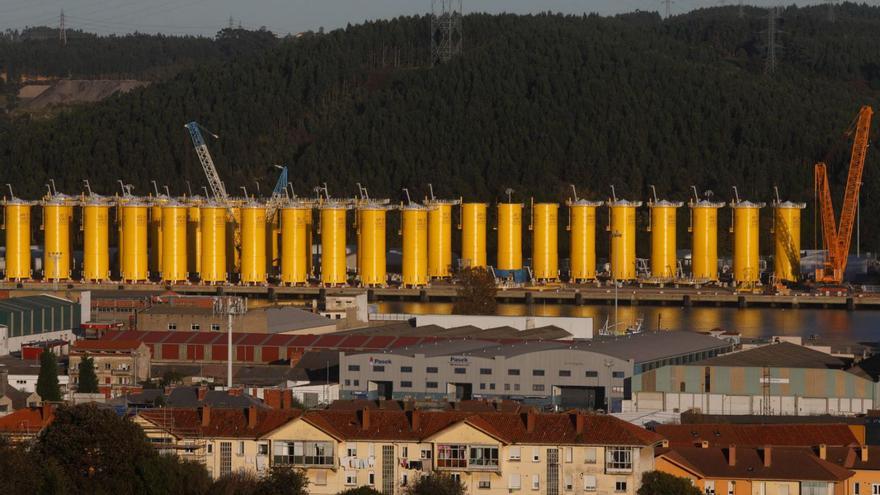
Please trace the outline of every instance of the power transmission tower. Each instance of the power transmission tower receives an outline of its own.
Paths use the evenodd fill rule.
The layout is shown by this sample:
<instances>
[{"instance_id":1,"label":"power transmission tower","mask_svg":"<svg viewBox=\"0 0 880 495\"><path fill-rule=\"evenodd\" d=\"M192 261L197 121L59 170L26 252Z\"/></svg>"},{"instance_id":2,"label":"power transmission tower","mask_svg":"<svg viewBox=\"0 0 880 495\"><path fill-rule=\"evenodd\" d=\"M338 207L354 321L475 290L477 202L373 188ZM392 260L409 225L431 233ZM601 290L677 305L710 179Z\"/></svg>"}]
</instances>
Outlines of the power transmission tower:
<instances>
[{"instance_id":1,"label":"power transmission tower","mask_svg":"<svg viewBox=\"0 0 880 495\"><path fill-rule=\"evenodd\" d=\"M828 21L832 23L836 22L836 15L835 8L836 0L829 0L825 3L827 3L828 9L827 16L828 14Z\"/></svg>"},{"instance_id":2,"label":"power transmission tower","mask_svg":"<svg viewBox=\"0 0 880 495\"><path fill-rule=\"evenodd\" d=\"M228 21L228 29L231 31L234 27L234 20L232 16L230 14Z\"/></svg>"},{"instance_id":3,"label":"power transmission tower","mask_svg":"<svg viewBox=\"0 0 880 495\"><path fill-rule=\"evenodd\" d=\"M744 19L744 14L743 1L741 0L738 3L738 17L742 19L743 17Z\"/></svg>"},{"instance_id":4,"label":"power transmission tower","mask_svg":"<svg viewBox=\"0 0 880 495\"><path fill-rule=\"evenodd\" d=\"M661 0L661 3L665 5L665 18L668 19L671 17L672 9L672 4L676 2L673 0Z\"/></svg>"},{"instance_id":5,"label":"power transmission tower","mask_svg":"<svg viewBox=\"0 0 880 495\"><path fill-rule=\"evenodd\" d=\"M764 70L765 74L773 75L777 67L777 59L779 48L778 35L779 31L777 25L779 14L779 7L770 7L768 10L767 45L766 49L767 53Z\"/></svg>"},{"instance_id":6,"label":"power transmission tower","mask_svg":"<svg viewBox=\"0 0 880 495\"><path fill-rule=\"evenodd\" d=\"M462 0L431 0L431 58L434 65L447 62L462 51Z\"/></svg>"},{"instance_id":7,"label":"power transmission tower","mask_svg":"<svg viewBox=\"0 0 880 495\"><path fill-rule=\"evenodd\" d=\"M65 10L61 9L59 23L59 38L62 46L66 46L67 41L65 21L65 16L64 11Z\"/></svg>"}]
</instances>

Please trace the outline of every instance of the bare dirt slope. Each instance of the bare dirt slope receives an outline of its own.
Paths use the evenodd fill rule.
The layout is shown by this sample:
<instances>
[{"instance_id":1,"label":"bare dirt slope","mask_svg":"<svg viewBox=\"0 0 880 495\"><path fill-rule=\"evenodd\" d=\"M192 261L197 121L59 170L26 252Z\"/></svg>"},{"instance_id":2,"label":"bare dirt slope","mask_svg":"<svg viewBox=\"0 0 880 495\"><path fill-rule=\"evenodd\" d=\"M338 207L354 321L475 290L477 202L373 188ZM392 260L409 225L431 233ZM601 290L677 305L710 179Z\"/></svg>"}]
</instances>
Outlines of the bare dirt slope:
<instances>
[{"instance_id":1,"label":"bare dirt slope","mask_svg":"<svg viewBox=\"0 0 880 495\"><path fill-rule=\"evenodd\" d=\"M21 109L31 111L45 109L49 107L77 103L86 103L97 102L117 93L124 93L140 87L147 86L148 82L133 80L62 80L55 83L30 101L23 102Z\"/></svg>"}]
</instances>

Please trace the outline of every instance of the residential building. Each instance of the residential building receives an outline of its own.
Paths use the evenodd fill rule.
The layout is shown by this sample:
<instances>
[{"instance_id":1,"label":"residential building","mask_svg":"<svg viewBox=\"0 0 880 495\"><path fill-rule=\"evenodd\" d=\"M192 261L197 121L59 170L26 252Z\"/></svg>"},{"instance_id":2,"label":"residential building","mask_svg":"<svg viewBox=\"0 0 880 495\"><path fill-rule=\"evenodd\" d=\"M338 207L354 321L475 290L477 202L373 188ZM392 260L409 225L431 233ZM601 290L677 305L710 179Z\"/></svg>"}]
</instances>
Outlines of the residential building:
<instances>
[{"instance_id":1,"label":"residential building","mask_svg":"<svg viewBox=\"0 0 880 495\"><path fill-rule=\"evenodd\" d=\"M876 446L860 445L840 446L836 447L820 445L813 451L822 459L831 462L854 473L848 481L849 489L848 494L855 495L872 495L880 492L880 447Z\"/></svg>"},{"instance_id":2,"label":"residential building","mask_svg":"<svg viewBox=\"0 0 880 495\"><path fill-rule=\"evenodd\" d=\"M37 295L4 299L0 300L0 357L20 351L23 344L45 341L60 340L71 342L76 339L75 333L80 327L83 312L79 303L48 295Z\"/></svg>"},{"instance_id":3,"label":"residential building","mask_svg":"<svg viewBox=\"0 0 880 495\"><path fill-rule=\"evenodd\" d=\"M647 370L632 379L632 399L624 402L624 411L661 411L682 412L692 409L708 414L812 415L821 414L848 415L863 414L878 406L878 383L873 379L855 372L841 359L822 352L787 342L782 342L689 363L678 363Z\"/></svg>"},{"instance_id":4,"label":"residential building","mask_svg":"<svg viewBox=\"0 0 880 495\"><path fill-rule=\"evenodd\" d=\"M14 411L28 407L37 407L41 405L42 401L39 395L34 392L29 393L16 388L9 383L9 376L6 370L0 369L0 417L10 414Z\"/></svg>"},{"instance_id":5,"label":"residential building","mask_svg":"<svg viewBox=\"0 0 880 495\"><path fill-rule=\"evenodd\" d=\"M70 378L70 382L75 388L79 381L79 373L78 366L84 356L92 358L99 385L99 391L109 398L124 394L128 390L137 388L138 384L150 378L150 352L146 345L136 340L123 340L115 341L99 340L95 341L81 340L75 343L71 350L68 367Z\"/></svg>"},{"instance_id":6,"label":"residential building","mask_svg":"<svg viewBox=\"0 0 880 495\"><path fill-rule=\"evenodd\" d=\"M20 359L14 356L0 356L0 373L4 372L8 374L8 384L18 390L28 393L32 393L36 392L36 385L39 377L40 365L39 361L33 360L26 360ZM57 369L59 385L62 395L67 392L69 377L67 373L66 362L59 360L57 364Z\"/></svg>"},{"instance_id":7,"label":"residential building","mask_svg":"<svg viewBox=\"0 0 880 495\"><path fill-rule=\"evenodd\" d=\"M757 447L768 445L783 447L811 447L821 445L842 447L852 445L865 445L865 426L856 424L829 423L819 424L742 424L708 423L706 424L666 424L653 426L652 430L662 436L671 447L686 446L701 446L705 442L714 447L726 447L731 445Z\"/></svg>"},{"instance_id":8,"label":"residential building","mask_svg":"<svg viewBox=\"0 0 880 495\"><path fill-rule=\"evenodd\" d=\"M669 363L690 363L730 351L732 347L729 342L707 335L688 332L647 332L642 334L585 341L525 341L514 343L472 339L426 342L420 344L381 350L341 353L340 359L341 398L430 399L466 400L471 398L512 399L536 405L553 405L563 408L605 409L614 412L620 411L624 400L629 398L629 385L635 374Z\"/></svg>"},{"instance_id":9,"label":"residential building","mask_svg":"<svg viewBox=\"0 0 880 495\"><path fill-rule=\"evenodd\" d=\"M37 407L29 407L17 410L7 415L0 417L0 437L11 443L23 442L33 440L54 418L54 406L48 403L43 403Z\"/></svg>"}]
</instances>

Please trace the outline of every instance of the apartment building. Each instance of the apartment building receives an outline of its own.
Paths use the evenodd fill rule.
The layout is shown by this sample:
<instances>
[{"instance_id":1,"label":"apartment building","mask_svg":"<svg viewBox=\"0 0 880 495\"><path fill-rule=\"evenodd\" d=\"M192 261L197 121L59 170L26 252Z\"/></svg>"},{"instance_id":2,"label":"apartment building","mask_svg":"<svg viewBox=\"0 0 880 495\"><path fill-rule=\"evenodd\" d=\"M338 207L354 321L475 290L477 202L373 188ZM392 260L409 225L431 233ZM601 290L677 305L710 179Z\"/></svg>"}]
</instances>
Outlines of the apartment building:
<instances>
[{"instance_id":1,"label":"apartment building","mask_svg":"<svg viewBox=\"0 0 880 495\"><path fill-rule=\"evenodd\" d=\"M266 425L256 411L256 424L246 430L242 419L235 431L247 433L240 436L230 436L228 427L221 436L205 427L186 432L178 428L171 436L172 425L188 424L194 426L198 412L151 411L139 413L138 423L148 424L147 436L169 451L197 454L216 477L237 469L258 471L270 465L288 465L304 470L310 481L310 493L317 495L335 494L348 488L367 485L387 494L400 494L418 477L431 472L444 472L460 480L470 493L503 494L518 492L554 495L606 493L635 494L643 472L654 469L654 450L662 440L659 435L609 416L578 413L538 413L531 409L519 412L486 412L364 409L309 411L284 421L278 411Z\"/></svg>"},{"instance_id":2,"label":"apartment building","mask_svg":"<svg viewBox=\"0 0 880 495\"><path fill-rule=\"evenodd\" d=\"M79 381L79 364L85 356L92 358L99 385L99 391L109 397L116 397L134 388L140 383L150 378L150 367L151 361L150 352L147 346L141 342L134 340L108 341L104 340L93 341L89 340L79 340L73 346L70 353L68 369L70 377L70 383L76 386Z\"/></svg>"}]
</instances>

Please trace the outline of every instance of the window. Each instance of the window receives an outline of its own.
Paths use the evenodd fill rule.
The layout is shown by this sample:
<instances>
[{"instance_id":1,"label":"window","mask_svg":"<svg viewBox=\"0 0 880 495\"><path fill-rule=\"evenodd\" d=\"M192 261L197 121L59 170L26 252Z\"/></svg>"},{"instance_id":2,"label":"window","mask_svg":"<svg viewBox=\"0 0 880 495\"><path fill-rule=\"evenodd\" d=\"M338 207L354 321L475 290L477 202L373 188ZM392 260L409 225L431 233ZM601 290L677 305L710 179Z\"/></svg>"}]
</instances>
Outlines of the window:
<instances>
[{"instance_id":1,"label":"window","mask_svg":"<svg viewBox=\"0 0 880 495\"><path fill-rule=\"evenodd\" d=\"M213 444L209 443L207 445L207 452L208 454L212 454L213 452Z\"/></svg>"},{"instance_id":2,"label":"window","mask_svg":"<svg viewBox=\"0 0 880 495\"><path fill-rule=\"evenodd\" d=\"M628 472L632 471L632 449L624 447L608 447L606 450L607 455L606 460L606 472Z\"/></svg>"},{"instance_id":3,"label":"window","mask_svg":"<svg viewBox=\"0 0 880 495\"><path fill-rule=\"evenodd\" d=\"M430 447L422 447L420 451L420 459L427 460L431 459L432 457L432 451Z\"/></svg>"},{"instance_id":4,"label":"window","mask_svg":"<svg viewBox=\"0 0 880 495\"><path fill-rule=\"evenodd\" d=\"M612 373L612 377L614 378L621 379L625 377L625 373L622 371L613 371Z\"/></svg>"},{"instance_id":5,"label":"window","mask_svg":"<svg viewBox=\"0 0 880 495\"><path fill-rule=\"evenodd\" d=\"M800 493L803 495L824 495L831 492L830 485L828 482L804 481L801 484L801 488ZM782 495L789 495L788 486L779 484L777 494ZM876 484L872 484L872 495L875 494L880 495L880 485Z\"/></svg>"},{"instance_id":6,"label":"window","mask_svg":"<svg viewBox=\"0 0 880 495\"><path fill-rule=\"evenodd\" d=\"M614 489L615 493L626 493L626 480L618 480L614 482Z\"/></svg>"},{"instance_id":7,"label":"window","mask_svg":"<svg viewBox=\"0 0 880 495\"><path fill-rule=\"evenodd\" d=\"M567 491L572 491L573 489L573 478L571 474L565 474L564 477L564 490Z\"/></svg>"},{"instance_id":8,"label":"window","mask_svg":"<svg viewBox=\"0 0 880 495\"><path fill-rule=\"evenodd\" d=\"M509 391L510 389L510 385L509 383L505 383L504 385L504 389L505 391Z\"/></svg>"},{"instance_id":9,"label":"window","mask_svg":"<svg viewBox=\"0 0 880 495\"><path fill-rule=\"evenodd\" d=\"M705 367L704 370L704 392L707 393L711 393L711 368L709 367Z\"/></svg>"},{"instance_id":10,"label":"window","mask_svg":"<svg viewBox=\"0 0 880 495\"><path fill-rule=\"evenodd\" d=\"M859 482L854 482L853 485L853 495L861 495L860 492L860 486Z\"/></svg>"},{"instance_id":11,"label":"window","mask_svg":"<svg viewBox=\"0 0 880 495\"><path fill-rule=\"evenodd\" d=\"M536 447L535 446L532 450L532 461L535 462L539 462L540 458L540 449Z\"/></svg>"},{"instance_id":12,"label":"window","mask_svg":"<svg viewBox=\"0 0 880 495\"><path fill-rule=\"evenodd\" d=\"M301 441L277 441L273 443L273 464L301 466L334 466L334 461L333 444L329 442Z\"/></svg>"},{"instance_id":13,"label":"window","mask_svg":"<svg viewBox=\"0 0 880 495\"><path fill-rule=\"evenodd\" d=\"M521 479L519 474L511 474L508 478L508 489L513 490L517 490L521 489Z\"/></svg>"},{"instance_id":14,"label":"window","mask_svg":"<svg viewBox=\"0 0 880 495\"><path fill-rule=\"evenodd\" d=\"M545 375L545 371L542 369L535 369L533 370L532 371L532 376L543 376Z\"/></svg>"},{"instance_id":15,"label":"window","mask_svg":"<svg viewBox=\"0 0 880 495\"><path fill-rule=\"evenodd\" d=\"M508 450L508 457L509 461L520 461L521 457L521 448L518 446L514 447L510 447Z\"/></svg>"},{"instance_id":16,"label":"window","mask_svg":"<svg viewBox=\"0 0 880 495\"><path fill-rule=\"evenodd\" d=\"M537 473L532 475L531 486L532 490L539 490L540 488L540 477Z\"/></svg>"},{"instance_id":17,"label":"window","mask_svg":"<svg viewBox=\"0 0 880 495\"><path fill-rule=\"evenodd\" d=\"M360 370L360 366L358 365L348 365L348 371L355 372L359 372Z\"/></svg>"},{"instance_id":18,"label":"window","mask_svg":"<svg viewBox=\"0 0 880 495\"><path fill-rule=\"evenodd\" d=\"M373 366L373 372L376 373L385 373L385 367L383 366Z\"/></svg>"},{"instance_id":19,"label":"window","mask_svg":"<svg viewBox=\"0 0 880 495\"><path fill-rule=\"evenodd\" d=\"M360 380L357 379L353 380L353 386L357 387L358 385L359 387L359 381Z\"/></svg>"},{"instance_id":20,"label":"window","mask_svg":"<svg viewBox=\"0 0 880 495\"><path fill-rule=\"evenodd\" d=\"M464 368L458 367L460 368L455 368L454 371L455 374L466 374L466 368Z\"/></svg>"},{"instance_id":21,"label":"window","mask_svg":"<svg viewBox=\"0 0 880 495\"><path fill-rule=\"evenodd\" d=\"M467 468L467 447L464 445L459 445L441 444L437 446L437 457L436 464L438 468Z\"/></svg>"},{"instance_id":22,"label":"window","mask_svg":"<svg viewBox=\"0 0 880 495\"><path fill-rule=\"evenodd\" d=\"M220 472L221 476L229 474L232 472L232 447L231 442L220 442Z\"/></svg>"},{"instance_id":23,"label":"window","mask_svg":"<svg viewBox=\"0 0 880 495\"><path fill-rule=\"evenodd\" d=\"M571 377L571 370L559 370L559 372L558 372L560 377Z\"/></svg>"},{"instance_id":24,"label":"window","mask_svg":"<svg viewBox=\"0 0 880 495\"><path fill-rule=\"evenodd\" d=\"M408 482L408 475L407 473L403 473L401 477L401 486L407 486Z\"/></svg>"},{"instance_id":25,"label":"window","mask_svg":"<svg viewBox=\"0 0 880 495\"><path fill-rule=\"evenodd\" d=\"M211 324L211 331L219 331L221 330L221 326L218 324Z\"/></svg>"},{"instance_id":26,"label":"window","mask_svg":"<svg viewBox=\"0 0 880 495\"><path fill-rule=\"evenodd\" d=\"M587 447L585 450L585 464L596 464L596 447Z\"/></svg>"},{"instance_id":27,"label":"window","mask_svg":"<svg viewBox=\"0 0 880 495\"><path fill-rule=\"evenodd\" d=\"M371 471L368 476L368 484L372 486L373 485L375 485L375 473Z\"/></svg>"},{"instance_id":28,"label":"window","mask_svg":"<svg viewBox=\"0 0 880 495\"><path fill-rule=\"evenodd\" d=\"M736 482L733 480L729 481L728 480L728 484L727 495L735 495L736 487Z\"/></svg>"},{"instance_id":29,"label":"window","mask_svg":"<svg viewBox=\"0 0 880 495\"><path fill-rule=\"evenodd\" d=\"M707 495L715 495L715 482L712 480L705 480L704 483L704 494Z\"/></svg>"},{"instance_id":30,"label":"window","mask_svg":"<svg viewBox=\"0 0 880 495\"><path fill-rule=\"evenodd\" d=\"M241 441L238 442L237 455L239 456L243 456L245 452L245 442Z\"/></svg>"},{"instance_id":31,"label":"window","mask_svg":"<svg viewBox=\"0 0 880 495\"><path fill-rule=\"evenodd\" d=\"M567 463L572 463L573 461L573 448L571 447L565 447L564 450L564 462Z\"/></svg>"},{"instance_id":32,"label":"window","mask_svg":"<svg viewBox=\"0 0 880 495\"><path fill-rule=\"evenodd\" d=\"M172 331L177 329L177 327L176 323L168 323L167 328L167 329Z\"/></svg>"},{"instance_id":33,"label":"window","mask_svg":"<svg viewBox=\"0 0 880 495\"><path fill-rule=\"evenodd\" d=\"M404 458L408 458L408 446L402 446L401 449L401 456Z\"/></svg>"},{"instance_id":34,"label":"window","mask_svg":"<svg viewBox=\"0 0 880 495\"><path fill-rule=\"evenodd\" d=\"M597 486L597 481L595 475L584 475L583 479L584 481L584 492L596 492Z\"/></svg>"},{"instance_id":35,"label":"window","mask_svg":"<svg viewBox=\"0 0 880 495\"><path fill-rule=\"evenodd\" d=\"M350 386L351 384L349 379L345 379L344 381L344 385L346 386Z\"/></svg>"},{"instance_id":36,"label":"window","mask_svg":"<svg viewBox=\"0 0 880 495\"><path fill-rule=\"evenodd\" d=\"M538 392L543 392L545 388L546 387L542 384L534 384L533 387L533 391Z\"/></svg>"},{"instance_id":37,"label":"window","mask_svg":"<svg viewBox=\"0 0 880 495\"><path fill-rule=\"evenodd\" d=\"M412 382L410 381L401 381L400 383L400 387L403 388L411 388L412 386Z\"/></svg>"},{"instance_id":38,"label":"window","mask_svg":"<svg viewBox=\"0 0 880 495\"><path fill-rule=\"evenodd\" d=\"M497 468L499 464L498 461L498 446L470 446L469 466L472 468Z\"/></svg>"},{"instance_id":39,"label":"window","mask_svg":"<svg viewBox=\"0 0 880 495\"><path fill-rule=\"evenodd\" d=\"M461 482L461 477L460 473L451 473L450 476L456 483L460 484Z\"/></svg>"},{"instance_id":40,"label":"window","mask_svg":"<svg viewBox=\"0 0 880 495\"><path fill-rule=\"evenodd\" d=\"M492 372L491 368L481 368L480 370L480 374L483 375L491 375L492 373Z\"/></svg>"},{"instance_id":41,"label":"window","mask_svg":"<svg viewBox=\"0 0 880 495\"><path fill-rule=\"evenodd\" d=\"M487 475L483 474L479 479L478 484L478 488L481 489L491 489L491 475Z\"/></svg>"},{"instance_id":42,"label":"window","mask_svg":"<svg viewBox=\"0 0 880 495\"><path fill-rule=\"evenodd\" d=\"M484 383L480 383L480 390L485 390L486 388L486 384Z\"/></svg>"},{"instance_id":43,"label":"window","mask_svg":"<svg viewBox=\"0 0 880 495\"><path fill-rule=\"evenodd\" d=\"M520 385L521 384L517 383L515 384L514 385L514 391L519 391L520 389Z\"/></svg>"},{"instance_id":44,"label":"window","mask_svg":"<svg viewBox=\"0 0 880 495\"><path fill-rule=\"evenodd\" d=\"M269 447L268 443L259 443L257 447L257 451L258 455L268 456L269 452Z\"/></svg>"},{"instance_id":45,"label":"window","mask_svg":"<svg viewBox=\"0 0 880 495\"><path fill-rule=\"evenodd\" d=\"M490 383L489 386L490 390L495 390L495 383L493 382L494 383Z\"/></svg>"},{"instance_id":46,"label":"window","mask_svg":"<svg viewBox=\"0 0 880 495\"><path fill-rule=\"evenodd\" d=\"M438 372L438 368L436 367L427 367L426 369L426 373L431 374L437 374Z\"/></svg>"},{"instance_id":47,"label":"window","mask_svg":"<svg viewBox=\"0 0 880 495\"><path fill-rule=\"evenodd\" d=\"M508 369L508 375L511 376L519 376L520 374L520 370L518 369Z\"/></svg>"},{"instance_id":48,"label":"window","mask_svg":"<svg viewBox=\"0 0 880 495\"><path fill-rule=\"evenodd\" d=\"M354 471L347 471L345 474L345 485L348 486L352 486L357 484L357 473Z\"/></svg>"},{"instance_id":49,"label":"window","mask_svg":"<svg viewBox=\"0 0 880 495\"><path fill-rule=\"evenodd\" d=\"M400 371L402 373L411 373L413 369L411 366L401 366Z\"/></svg>"},{"instance_id":50,"label":"window","mask_svg":"<svg viewBox=\"0 0 880 495\"><path fill-rule=\"evenodd\" d=\"M196 331L200 330L200 324L193 323L195 324L191 324L191 330Z\"/></svg>"},{"instance_id":51,"label":"window","mask_svg":"<svg viewBox=\"0 0 880 495\"><path fill-rule=\"evenodd\" d=\"M590 378L596 378L598 377L598 373L597 371L589 370L585 372L585 377Z\"/></svg>"},{"instance_id":52,"label":"window","mask_svg":"<svg viewBox=\"0 0 880 495\"><path fill-rule=\"evenodd\" d=\"M872 495L880 495L880 484L872 484Z\"/></svg>"},{"instance_id":53,"label":"window","mask_svg":"<svg viewBox=\"0 0 880 495\"><path fill-rule=\"evenodd\" d=\"M430 382L426 382L426 388L430 389L434 389L438 388L438 382L434 382L428 381Z\"/></svg>"},{"instance_id":54,"label":"window","mask_svg":"<svg viewBox=\"0 0 880 495\"><path fill-rule=\"evenodd\" d=\"M355 444L353 445L347 446L346 453L347 457L357 457L357 445Z\"/></svg>"}]
</instances>

